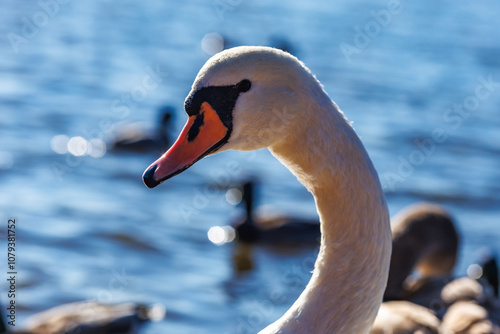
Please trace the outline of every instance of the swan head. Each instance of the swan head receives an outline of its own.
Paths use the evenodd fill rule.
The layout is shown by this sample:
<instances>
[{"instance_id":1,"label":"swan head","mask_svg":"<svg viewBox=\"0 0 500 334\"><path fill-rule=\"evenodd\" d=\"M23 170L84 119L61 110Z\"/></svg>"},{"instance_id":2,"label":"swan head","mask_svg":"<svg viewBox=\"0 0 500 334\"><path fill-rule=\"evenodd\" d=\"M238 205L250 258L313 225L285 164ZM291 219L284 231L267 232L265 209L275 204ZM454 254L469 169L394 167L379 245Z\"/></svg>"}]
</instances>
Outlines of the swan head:
<instances>
[{"instance_id":1,"label":"swan head","mask_svg":"<svg viewBox=\"0 0 500 334\"><path fill-rule=\"evenodd\" d=\"M167 179L182 172L207 155L227 150L253 150L272 146L284 140L293 133L289 125L296 116L296 111L300 109L299 92L304 89L304 81L317 82L312 74L297 58L283 51L268 47L236 47L222 52L209 59L199 72L185 101L185 110L188 115L188 120L177 140L167 152L147 168L143 176L144 183L151 189Z\"/></svg>"}]
</instances>

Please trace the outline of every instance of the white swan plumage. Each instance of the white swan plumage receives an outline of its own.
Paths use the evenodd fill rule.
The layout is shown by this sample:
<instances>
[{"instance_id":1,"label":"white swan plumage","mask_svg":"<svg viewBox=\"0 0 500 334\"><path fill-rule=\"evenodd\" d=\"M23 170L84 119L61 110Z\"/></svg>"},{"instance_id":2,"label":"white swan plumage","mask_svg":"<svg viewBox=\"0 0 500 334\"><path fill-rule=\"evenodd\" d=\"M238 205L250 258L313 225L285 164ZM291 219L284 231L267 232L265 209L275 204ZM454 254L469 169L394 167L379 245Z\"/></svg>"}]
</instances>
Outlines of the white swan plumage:
<instances>
[{"instance_id":1,"label":"white swan plumage","mask_svg":"<svg viewBox=\"0 0 500 334\"><path fill-rule=\"evenodd\" d=\"M143 176L145 184L152 188L169 178L180 173L205 156L227 150L251 150L268 148L275 157L285 165L314 196L321 224L321 245L311 279L298 299L283 316L260 332L264 334L276 333L361 334L369 332L381 303L387 280L391 251L391 232L386 202L377 174L369 157L361 142L339 107L330 99L317 79L303 63L288 53L268 47L239 47L226 50L210 58L197 75L185 104L189 118L176 143L161 157L147 168Z\"/></svg>"}]
</instances>

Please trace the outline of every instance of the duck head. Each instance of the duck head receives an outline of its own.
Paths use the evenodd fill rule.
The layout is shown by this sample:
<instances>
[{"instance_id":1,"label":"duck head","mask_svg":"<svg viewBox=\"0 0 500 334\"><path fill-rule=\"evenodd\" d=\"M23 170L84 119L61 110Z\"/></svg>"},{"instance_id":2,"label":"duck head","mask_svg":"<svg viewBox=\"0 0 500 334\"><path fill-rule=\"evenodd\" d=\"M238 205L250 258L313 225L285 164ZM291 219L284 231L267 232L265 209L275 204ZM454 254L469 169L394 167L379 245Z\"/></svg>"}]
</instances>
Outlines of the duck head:
<instances>
[{"instance_id":1,"label":"duck head","mask_svg":"<svg viewBox=\"0 0 500 334\"><path fill-rule=\"evenodd\" d=\"M294 57L283 51L267 47L239 47L223 51L209 59L199 72L185 101L185 110L188 116L188 120L176 141L166 153L148 167L143 175L144 183L151 189L164 181L182 172L204 157L224 150L253 150L271 146L290 135L290 128L286 126L290 121L292 108L297 106L297 94L299 78L307 69Z\"/></svg>"}]
</instances>

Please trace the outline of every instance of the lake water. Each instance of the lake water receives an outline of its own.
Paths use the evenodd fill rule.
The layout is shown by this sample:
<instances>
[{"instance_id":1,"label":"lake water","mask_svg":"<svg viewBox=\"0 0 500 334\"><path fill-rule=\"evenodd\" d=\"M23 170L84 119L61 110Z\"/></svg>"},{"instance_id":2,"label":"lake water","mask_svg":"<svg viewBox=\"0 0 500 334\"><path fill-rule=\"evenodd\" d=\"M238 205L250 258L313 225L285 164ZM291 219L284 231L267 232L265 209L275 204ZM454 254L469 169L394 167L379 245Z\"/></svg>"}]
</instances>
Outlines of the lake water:
<instances>
[{"instance_id":1,"label":"lake water","mask_svg":"<svg viewBox=\"0 0 500 334\"><path fill-rule=\"evenodd\" d=\"M456 218L461 237L460 257L455 274L462 275L485 247L500 252L500 81L499 2L491 0L473 2L383 1L281 1L277 2L233 0L175 2L171 1L26 1L4 0L0 14L0 133L0 207L2 247L6 254L6 220L17 219L17 320L20 325L31 314L62 303L85 299L114 303L128 301L165 304L167 318L145 328L144 333L254 333L283 314L299 294L309 278L316 250L302 249L290 254L257 247L253 250L254 270L240 275L233 268L234 245L215 246L206 238L209 227L228 224L241 212L226 201L223 186L253 174L259 177L258 203L275 211L306 217L317 217L311 195L265 150L254 153L230 152L210 157L153 191L142 185L141 173L159 154L117 154L103 149L101 140L109 144L117 124L156 120L158 107L169 104L175 108L174 137L187 119L181 107L197 72L208 58L207 38L221 35L227 45L288 45L291 51L308 65L352 122L371 156L384 185L391 214L412 203L425 200L443 204ZM57 144L62 135L73 139L70 153ZM4 280L0 301L7 304L7 284ZM156 81L144 82L154 72ZM0 268L8 269L6 257Z\"/></svg>"}]
</instances>

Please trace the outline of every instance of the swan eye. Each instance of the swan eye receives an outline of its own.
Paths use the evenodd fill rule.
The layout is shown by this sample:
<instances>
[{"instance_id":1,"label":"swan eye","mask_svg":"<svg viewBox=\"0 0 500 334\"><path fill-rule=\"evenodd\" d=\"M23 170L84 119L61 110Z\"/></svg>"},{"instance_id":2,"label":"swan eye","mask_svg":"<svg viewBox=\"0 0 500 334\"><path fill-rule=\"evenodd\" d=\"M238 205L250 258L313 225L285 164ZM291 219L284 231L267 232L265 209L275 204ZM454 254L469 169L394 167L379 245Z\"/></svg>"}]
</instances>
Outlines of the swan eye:
<instances>
[{"instance_id":1,"label":"swan eye","mask_svg":"<svg viewBox=\"0 0 500 334\"><path fill-rule=\"evenodd\" d=\"M251 83L250 80L246 79L241 80L236 86L236 89L240 92L245 92L249 91L251 87Z\"/></svg>"}]
</instances>

